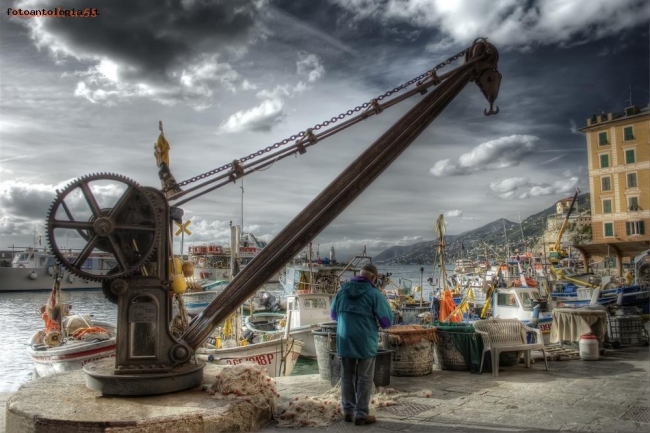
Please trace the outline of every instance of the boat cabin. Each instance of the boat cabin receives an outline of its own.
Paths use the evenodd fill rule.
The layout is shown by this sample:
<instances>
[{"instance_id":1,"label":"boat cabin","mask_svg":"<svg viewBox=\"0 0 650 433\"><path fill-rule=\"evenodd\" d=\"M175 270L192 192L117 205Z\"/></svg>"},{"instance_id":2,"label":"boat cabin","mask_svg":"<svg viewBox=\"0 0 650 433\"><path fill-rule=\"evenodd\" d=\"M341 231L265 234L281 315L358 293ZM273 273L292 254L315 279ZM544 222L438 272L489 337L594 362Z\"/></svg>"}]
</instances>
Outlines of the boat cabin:
<instances>
[{"instance_id":1,"label":"boat cabin","mask_svg":"<svg viewBox=\"0 0 650 433\"><path fill-rule=\"evenodd\" d=\"M287 313L291 312L290 328L293 329L303 326L317 324L330 321L330 307L334 294L309 293L311 294L299 294L287 296Z\"/></svg>"}]
</instances>

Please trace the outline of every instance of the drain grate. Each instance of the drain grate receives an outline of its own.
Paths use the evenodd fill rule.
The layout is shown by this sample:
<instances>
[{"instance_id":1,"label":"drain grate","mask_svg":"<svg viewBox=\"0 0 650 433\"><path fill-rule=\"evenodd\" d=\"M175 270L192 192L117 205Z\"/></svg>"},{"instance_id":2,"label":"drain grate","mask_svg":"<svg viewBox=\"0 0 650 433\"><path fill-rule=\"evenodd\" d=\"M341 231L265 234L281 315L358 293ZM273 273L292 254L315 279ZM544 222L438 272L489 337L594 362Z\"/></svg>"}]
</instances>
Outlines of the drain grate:
<instances>
[{"instance_id":1,"label":"drain grate","mask_svg":"<svg viewBox=\"0 0 650 433\"><path fill-rule=\"evenodd\" d=\"M413 402L405 402L394 406L388 406L380 408L383 411L389 412L395 415L400 416L411 416L415 415L431 409L435 406L426 405Z\"/></svg>"},{"instance_id":2,"label":"drain grate","mask_svg":"<svg viewBox=\"0 0 650 433\"><path fill-rule=\"evenodd\" d=\"M633 406L623 415L621 419L625 420L629 420L637 422L650 423L650 408L646 407Z\"/></svg>"}]
</instances>

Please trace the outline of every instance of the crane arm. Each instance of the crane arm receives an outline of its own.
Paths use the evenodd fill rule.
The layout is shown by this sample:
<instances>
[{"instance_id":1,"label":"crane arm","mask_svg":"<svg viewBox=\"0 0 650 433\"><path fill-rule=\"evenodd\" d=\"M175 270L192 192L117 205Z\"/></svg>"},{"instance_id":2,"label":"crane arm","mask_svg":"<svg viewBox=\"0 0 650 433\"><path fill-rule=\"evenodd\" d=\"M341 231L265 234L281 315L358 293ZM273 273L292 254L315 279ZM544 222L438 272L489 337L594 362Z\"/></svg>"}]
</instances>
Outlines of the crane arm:
<instances>
[{"instance_id":1,"label":"crane arm","mask_svg":"<svg viewBox=\"0 0 650 433\"><path fill-rule=\"evenodd\" d=\"M354 161L334 180L262 250L252 260L230 283L228 289L216 297L192 323L181 337L182 341L193 349L198 348L220 322L250 296L253 292L291 259L326 227L374 181L433 121L470 81L475 81L490 104L490 109L485 111L485 115L496 114L493 104L497 97L502 75L496 70L498 55L496 48L484 39L477 39L466 52L465 63L435 81L439 85L425 96Z\"/></svg>"},{"instance_id":2,"label":"crane arm","mask_svg":"<svg viewBox=\"0 0 650 433\"><path fill-rule=\"evenodd\" d=\"M174 186L183 187L182 191L175 192L169 199L170 204L178 207L194 199L213 191L253 172L263 170L287 157L306 153L307 149L329 137L386 110L413 96L426 94L430 88L438 85L453 74L453 70L439 76L437 71L465 56L466 60L465 68L480 60L476 55L469 60L468 55L469 49L465 49L436 66L430 70L369 101L307 129L282 140L272 145L222 166L180 182ZM494 95L492 99L488 98L490 109L486 110L486 114L496 114L499 109L493 110ZM407 90L414 84L414 88ZM167 192L168 187L162 191Z\"/></svg>"},{"instance_id":3,"label":"crane arm","mask_svg":"<svg viewBox=\"0 0 650 433\"><path fill-rule=\"evenodd\" d=\"M577 187L573 198L564 221L561 227L554 245L552 250L559 253L561 250L561 240L568 224L569 218L572 212L579 193L580 192Z\"/></svg>"}]
</instances>

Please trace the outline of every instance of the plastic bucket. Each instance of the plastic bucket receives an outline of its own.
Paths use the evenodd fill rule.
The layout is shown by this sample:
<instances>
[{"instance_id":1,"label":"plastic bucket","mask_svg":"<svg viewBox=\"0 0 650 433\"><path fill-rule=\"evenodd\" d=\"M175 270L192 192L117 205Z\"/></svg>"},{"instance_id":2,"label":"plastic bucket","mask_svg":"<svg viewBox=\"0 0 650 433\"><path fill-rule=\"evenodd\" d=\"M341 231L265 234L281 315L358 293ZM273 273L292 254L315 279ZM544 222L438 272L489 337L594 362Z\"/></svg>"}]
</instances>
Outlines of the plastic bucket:
<instances>
[{"instance_id":1,"label":"plastic bucket","mask_svg":"<svg viewBox=\"0 0 650 433\"><path fill-rule=\"evenodd\" d=\"M580 336L579 345L579 353L582 360L599 360L599 350L597 337L593 334L585 334Z\"/></svg>"},{"instance_id":2,"label":"plastic bucket","mask_svg":"<svg viewBox=\"0 0 650 433\"><path fill-rule=\"evenodd\" d=\"M321 328L321 330L316 330L312 331L312 335L313 335L319 373L321 380L330 380L330 359L329 352L336 352L336 329Z\"/></svg>"}]
</instances>

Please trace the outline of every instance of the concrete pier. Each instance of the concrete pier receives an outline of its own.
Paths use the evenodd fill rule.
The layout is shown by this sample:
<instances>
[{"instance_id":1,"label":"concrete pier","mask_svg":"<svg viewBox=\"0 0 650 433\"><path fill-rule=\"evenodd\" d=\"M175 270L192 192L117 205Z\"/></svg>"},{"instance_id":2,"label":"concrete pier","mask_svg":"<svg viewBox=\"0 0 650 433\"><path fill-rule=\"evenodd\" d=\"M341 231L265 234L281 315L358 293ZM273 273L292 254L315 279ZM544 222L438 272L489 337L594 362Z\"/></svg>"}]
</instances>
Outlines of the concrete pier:
<instances>
[{"instance_id":1,"label":"concrete pier","mask_svg":"<svg viewBox=\"0 0 650 433\"><path fill-rule=\"evenodd\" d=\"M521 364L502 368L497 378L489 373L475 374L465 371L434 371L430 375L418 377L391 377L390 387L399 392L395 405L388 407L372 407L378 423L370 426L357 426L340 420L326 427L305 427L298 429L278 426L271 418L271 412L246 403L215 399L199 389L160 396L124 398L104 397L85 387L82 372L69 373L24 384L14 395L0 395L6 402L6 433L41 432L214 432L313 433L351 431L364 431L376 433L405 432L413 433L486 432L578 431L583 432L650 432L650 351L648 347L635 346L609 350L597 361L570 360L549 362L549 372L539 360L528 369ZM317 396L331 390L330 382L313 375L278 378L276 386L282 403L307 396ZM206 366L206 375L214 375L216 366ZM419 394L425 389L432 391L428 398Z\"/></svg>"},{"instance_id":2,"label":"concrete pier","mask_svg":"<svg viewBox=\"0 0 650 433\"><path fill-rule=\"evenodd\" d=\"M24 385L6 401L5 428L7 433L63 433L127 432L131 433L168 432L200 433L211 432L255 431L269 424L272 418L271 409L263 409L241 401L214 398L200 388L163 395L130 397L118 397L104 396L87 388L85 382L85 373L80 370L39 379ZM227 367L207 365L204 370L204 378L214 377L219 370Z\"/></svg>"}]
</instances>

